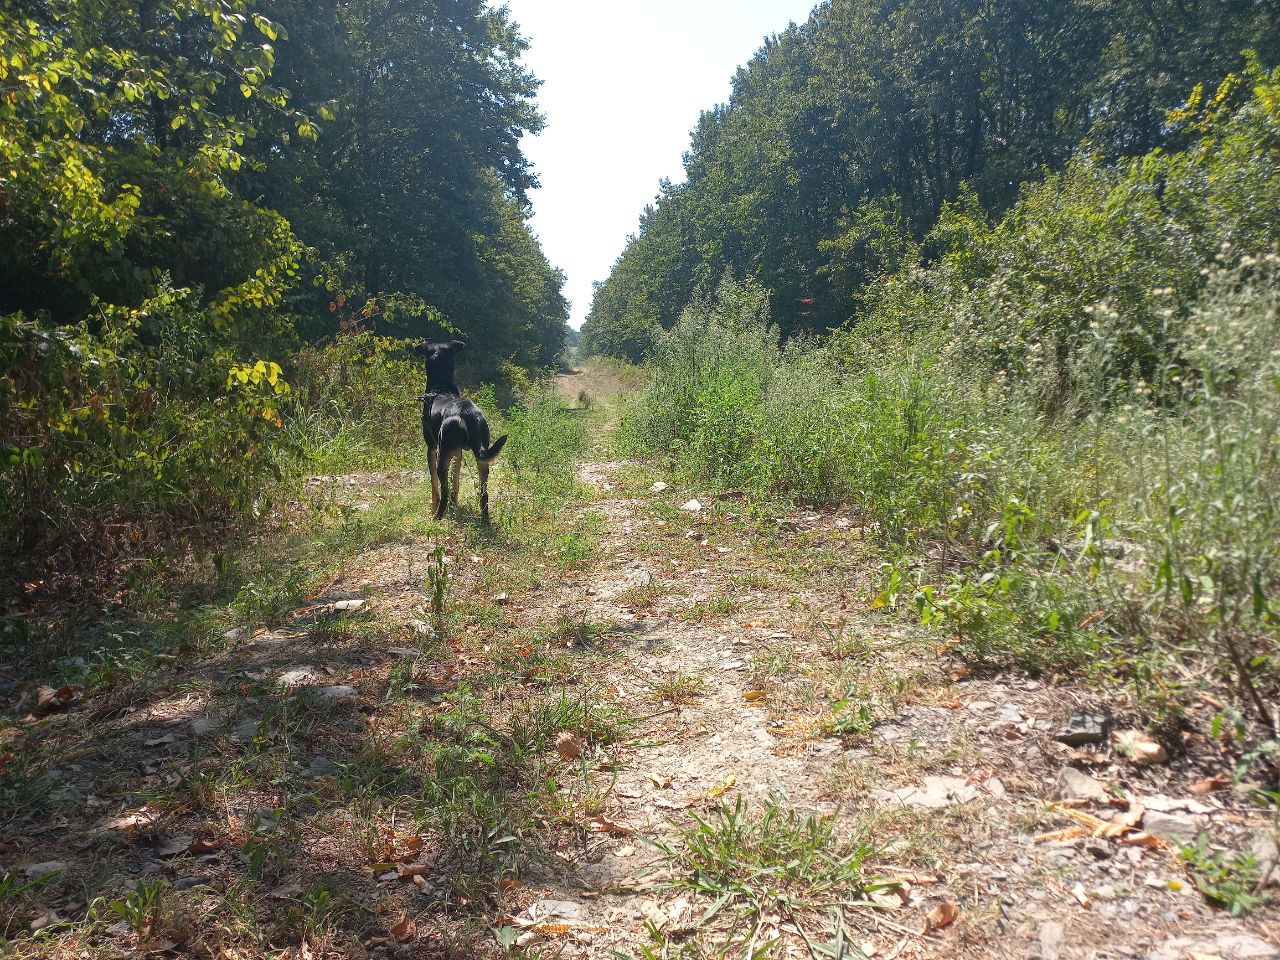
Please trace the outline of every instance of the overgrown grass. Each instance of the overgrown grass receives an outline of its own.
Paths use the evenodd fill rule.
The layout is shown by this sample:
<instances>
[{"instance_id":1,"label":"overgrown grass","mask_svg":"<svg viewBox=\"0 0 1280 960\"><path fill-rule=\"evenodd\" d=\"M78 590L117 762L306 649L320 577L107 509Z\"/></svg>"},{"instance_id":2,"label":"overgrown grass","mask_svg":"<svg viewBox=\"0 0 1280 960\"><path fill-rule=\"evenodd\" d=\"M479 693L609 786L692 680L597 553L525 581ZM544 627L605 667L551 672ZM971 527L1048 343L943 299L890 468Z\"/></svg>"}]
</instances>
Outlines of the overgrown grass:
<instances>
[{"instance_id":1,"label":"overgrown grass","mask_svg":"<svg viewBox=\"0 0 1280 960\"><path fill-rule=\"evenodd\" d=\"M726 280L715 296L696 301L655 346L652 384L623 427L632 447L667 458L693 481L743 488L756 498L855 504L886 554L883 580L872 607L901 611L945 636L951 651L980 666L1087 672L1124 680L1146 708L1173 716L1207 686L1231 700L1222 720L1248 716L1257 731L1280 742L1280 500L1280 264L1273 243L1280 210L1275 152L1280 139L1280 75L1251 62L1246 75L1230 77L1210 102L1200 92L1168 121L1185 133L1185 148L1101 166L1084 147L1068 168L1026 191L1000 224L989 223L972 195L947 205L934 233L920 246L903 239L907 266L869 286L857 324L821 345L794 340L781 347L769 319L768 293L753 281Z\"/></svg>"},{"instance_id":2,"label":"overgrown grass","mask_svg":"<svg viewBox=\"0 0 1280 960\"><path fill-rule=\"evenodd\" d=\"M654 841L676 876L670 885L689 889L709 899L710 905L697 924L701 926L722 919L728 942L740 957L760 956L771 943L760 938L764 924L784 918L799 926L803 915L816 910L838 909L859 902L868 891L884 886L864 873L863 864L873 851L868 845L836 836L831 818L791 810L777 797L769 798L759 810L752 810L740 796L733 805L723 804L706 818L693 814L692 822L673 838Z\"/></svg>"},{"instance_id":3,"label":"overgrown grass","mask_svg":"<svg viewBox=\"0 0 1280 960\"><path fill-rule=\"evenodd\" d=\"M693 479L813 502L853 502L872 525L889 558L875 607L901 610L947 636L952 650L977 665L1088 671L1122 677L1152 710L1175 710L1207 682L1230 695L1237 709L1271 730L1279 694L1280 507L1274 493L1280 480L1280 277L1275 256L1266 255L1213 273L1199 298L1180 316L1170 308L1150 380L1137 376L1124 391L1114 382L1046 411L1044 385L1030 370L1018 378L984 374L959 339L947 347L912 338L842 338L827 346L777 345L759 289L727 282L714 303L693 306L661 345L651 387L624 425L633 446L669 457ZM1109 357L1130 332L1123 315L1104 302L1093 308L1092 346L1076 359L1081 368Z\"/></svg>"}]
</instances>

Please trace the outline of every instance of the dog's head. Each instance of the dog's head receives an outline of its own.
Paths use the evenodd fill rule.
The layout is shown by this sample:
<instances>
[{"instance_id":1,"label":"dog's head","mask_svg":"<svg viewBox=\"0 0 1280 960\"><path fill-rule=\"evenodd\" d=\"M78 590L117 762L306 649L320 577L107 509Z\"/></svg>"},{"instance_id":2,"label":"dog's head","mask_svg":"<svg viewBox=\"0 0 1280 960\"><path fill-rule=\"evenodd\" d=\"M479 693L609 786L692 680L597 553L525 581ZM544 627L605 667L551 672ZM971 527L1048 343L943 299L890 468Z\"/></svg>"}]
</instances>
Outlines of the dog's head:
<instances>
[{"instance_id":1,"label":"dog's head","mask_svg":"<svg viewBox=\"0 0 1280 960\"><path fill-rule=\"evenodd\" d=\"M439 342L423 341L414 346L414 352L426 361L429 380L453 382L456 359L459 354L465 350L466 344L458 339Z\"/></svg>"}]
</instances>

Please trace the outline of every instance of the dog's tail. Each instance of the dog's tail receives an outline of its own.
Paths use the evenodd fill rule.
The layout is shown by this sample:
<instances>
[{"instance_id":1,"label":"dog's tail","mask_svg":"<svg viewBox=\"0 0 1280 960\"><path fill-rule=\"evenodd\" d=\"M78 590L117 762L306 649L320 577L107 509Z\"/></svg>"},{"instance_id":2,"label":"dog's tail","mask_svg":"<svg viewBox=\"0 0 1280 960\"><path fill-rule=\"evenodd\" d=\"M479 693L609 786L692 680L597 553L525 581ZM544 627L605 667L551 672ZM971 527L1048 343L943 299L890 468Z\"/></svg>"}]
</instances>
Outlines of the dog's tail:
<instances>
[{"instance_id":1,"label":"dog's tail","mask_svg":"<svg viewBox=\"0 0 1280 960\"><path fill-rule=\"evenodd\" d=\"M478 464L489 465L497 458L507 439L505 435L495 442L490 443L489 425L479 409L471 406L464 414L468 436L468 445L475 457Z\"/></svg>"},{"instance_id":2,"label":"dog's tail","mask_svg":"<svg viewBox=\"0 0 1280 960\"><path fill-rule=\"evenodd\" d=\"M478 462L487 465L492 463L498 456L507 440L507 436L503 435L490 445L486 447L478 444L473 447L473 452Z\"/></svg>"}]
</instances>

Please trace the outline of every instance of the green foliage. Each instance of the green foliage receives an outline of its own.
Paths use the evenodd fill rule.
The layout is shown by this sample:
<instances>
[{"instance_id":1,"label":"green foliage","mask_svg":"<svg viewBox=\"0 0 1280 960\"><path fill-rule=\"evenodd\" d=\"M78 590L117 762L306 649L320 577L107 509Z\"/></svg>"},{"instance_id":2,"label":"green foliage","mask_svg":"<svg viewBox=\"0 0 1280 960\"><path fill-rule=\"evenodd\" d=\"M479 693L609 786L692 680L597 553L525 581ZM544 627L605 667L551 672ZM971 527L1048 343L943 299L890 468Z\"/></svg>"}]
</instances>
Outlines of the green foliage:
<instances>
[{"instance_id":1,"label":"green foliage","mask_svg":"<svg viewBox=\"0 0 1280 960\"><path fill-rule=\"evenodd\" d=\"M562 487L575 479L579 454L588 444L587 429L581 418L568 414L552 384L540 381L527 387L514 406L507 411L503 429L510 438L502 453L503 459L521 481L537 486Z\"/></svg>"},{"instance_id":2,"label":"green foliage","mask_svg":"<svg viewBox=\"0 0 1280 960\"><path fill-rule=\"evenodd\" d=\"M563 348L566 312L560 274L549 266L527 224L531 175L519 139L542 124L531 103L537 83L517 63L525 44L505 14L474 0L448 5L402 4L389 16L381 5L182 0L130 5L111 0L54 0L0 10L0 492L8 508L0 519L0 590L61 567L93 569L240 516L279 469L374 465L416 445L420 372L395 343L370 331L416 337L447 332L471 335L490 370L547 367ZM302 341L329 338L296 354Z\"/></svg>"},{"instance_id":3,"label":"green foliage","mask_svg":"<svg viewBox=\"0 0 1280 960\"><path fill-rule=\"evenodd\" d=\"M838 326L878 302L877 281L896 275L956 203L997 218L1015 202L1023 185L1062 168L1086 135L1101 179L1120 158L1185 144L1188 131L1165 117L1196 84L1212 84L1239 63L1241 50L1253 47L1265 64L1280 61L1280 19L1267 4L1244 0L1191 4L1170 0L1073 0L1040 4L866 0L836 0L818 5L808 20L770 39L736 75L729 101L703 113L686 156L684 183L666 182L606 281L599 286L582 333L584 354L597 352L638 361L651 353L654 331L675 326L683 305L712 290L726 272L757 278L772 294L774 320L784 337ZM1111 225L1102 208L1085 199L1098 214L1099 234L1080 233L1081 257L1092 260L1126 229L1124 219ZM1140 195L1158 206L1164 162L1155 158ZM1059 206L1050 190L1041 217L1073 217L1074 197ZM1021 277L1024 284L1053 283L1055 268ZM1138 236L1125 254L1139 263L1146 253Z\"/></svg>"},{"instance_id":4,"label":"green foliage","mask_svg":"<svg viewBox=\"0 0 1280 960\"><path fill-rule=\"evenodd\" d=\"M8 507L0 523L5 550L0 582L13 576L26 556L74 550L80 562L156 544L179 526L219 519L246 503L274 468L270 447L289 399L289 388L273 363L238 364L230 347L195 340L205 315L192 316L184 296L168 290L138 310L101 309L98 322L54 327L16 315L0 318L0 350L6 373L0 381L0 490Z\"/></svg>"},{"instance_id":5,"label":"green foliage","mask_svg":"<svg viewBox=\"0 0 1280 960\"><path fill-rule=\"evenodd\" d=\"M333 114L314 140L291 137L291 124L272 110L254 110L262 147L236 177L241 190L283 214L315 254L304 270L311 283L292 291L289 307L307 337L326 336L357 327L406 338L438 335L443 329L475 344L476 380L494 379L501 360L529 369L552 366L565 344L567 306L560 292L564 277L549 265L528 225L528 191L537 184L519 146L522 135L542 129L532 100L538 84L518 61L527 46L506 12L477 0L431 3L422 0L389 6L380 0L263 0L258 7L290 30L278 44L276 73L297 101L318 115ZM288 140L279 160L269 148L280 139Z\"/></svg>"},{"instance_id":6,"label":"green foliage","mask_svg":"<svg viewBox=\"0 0 1280 960\"><path fill-rule=\"evenodd\" d=\"M297 452L296 461L303 469L325 473L381 466L389 461L404 460L417 453L423 444L421 391L426 379L425 368L414 360L402 341L360 331L344 332L324 342L302 348L292 359L288 373L297 401L284 427L285 446Z\"/></svg>"},{"instance_id":7,"label":"green foliage","mask_svg":"<svg viewBox=\"0 0 1280 960\"><path fill-rule=\"evenodd\" d=\"M1253 854L1215 850L1210 849L1208 835L1201 833L1194 844L1180 844L1179 858L1185 863L1198 889L1208 900L1226 910L1233 917L1243 916L1269 901L1269 896L1257 888L1262 874Z\"/></svg>"},{"instance_id":8,"label":"green foliage","mask_svg":"<svg viewBox=\"0 0 1280 960\"><path fill-rule=\"evenodd\" d=\"M1276 131L1280 129L1280 76L1256 68L1229 80L1208 106L1195 101L1172 119L1191 135L1185 147L1103 167L1086 153L1024 197L993 227L965 197L945 209L939 228L924 244L936 263L912 262L875 284L866 321L818 347L794 341L779 348L766 315L736 325L734 307L744 286L727 283L711 305L698 302L659 344L651 386L628 419L629 435L642 449L667 455L693 475L767 496L853 502L896 555L875 605L908 611L971 663L1042 670L1089 668L1123 677L1153 709L1167 709L1187 693L1187 668L1233 694L1242 709L1269 727L1279 692L1280 515L1273 492L1280 477L1280 261L1270 247L1280 222Z\"/></svg>"},{"instance_id":9,"label":"green foliage","mask_svg":"<svg viewBox=\"0 0 1280 960\"><path fill-rule=\"evenodd\" d=\"M724 802L707 818L692 814L693 823L679 832L675 839L652 841L676 873L671 885L687 888L710 899L711 905L701 919L702 924L723 913L735 921L729 942L739 946L756 942L762 922L779 911L802 910L825 902L853 900L873 889L885 889L864 875L863 864L872 851L868 845L838 837L831 817L800 814L782 805L781 798L771 797L758 812L749 809L740 796L731 807Z\"/></svg>"}]
</instances>

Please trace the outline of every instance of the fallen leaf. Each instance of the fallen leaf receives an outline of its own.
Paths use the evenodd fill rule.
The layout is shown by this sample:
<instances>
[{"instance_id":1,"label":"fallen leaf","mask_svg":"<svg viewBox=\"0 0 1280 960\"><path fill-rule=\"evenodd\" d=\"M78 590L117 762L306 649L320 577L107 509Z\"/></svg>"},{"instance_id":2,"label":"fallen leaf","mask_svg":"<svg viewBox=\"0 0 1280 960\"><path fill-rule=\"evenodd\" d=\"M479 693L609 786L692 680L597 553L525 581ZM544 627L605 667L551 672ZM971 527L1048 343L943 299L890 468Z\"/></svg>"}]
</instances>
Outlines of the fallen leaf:
<instances>
[{"instance_id":1,"label":"fallen leaf","mask_svg":"<svg viewBox=\"0 0 1280 960\"><path fill-rule=\"evenodd\" d=\"M66 686L57 689L46 686L40 686L37 691L36 714L43 716L61 710L79 699L80 693L78 687Z\"/></svg>"},{"instance_id":2,"label":"fallen leaf","mask_svg":"<svg viewBox=\"0 0 1280 960\"><path fill-rule=\"evenodd\" d=\"M591 832L622 836L629 836L632 832L629 828L610 820L602 815L598 815L587 819L584 824Z\"/></svg>"},{"instance_id":3,"label":"fallen leaf","mask_svg":"<svg viewBox=\"0 0 1280 960\"><path fill-rule=\"evenodd\" d=\"M1147 734L1136 730L1117 731L1113 737L1113 745L1118 752L1136 764L1145 765L1163 762L1168 757L1164 747L1150 738Z\"/></svg>"},{"instance_id":4,"label":"fallen leaf","mask_svg":"<svg viewBox=\"0 0 1280 960\"><path fill-rule=\"evenodd\" d=\"M658 796L652 798L652 803L656 806L664 809L677 810L685 809L698 803L701 798L695 798L679 800L670 799L665 797Z\"/></svg>"},{"instance_id":5,"label":"fallen leaf","mask_svg":"<svg viewBox=\"0 0 1280 960\"><path fill-rule=\"evenodd\" d=\"M161 857L175 857L189 850L195 840L189 836L171 836L158 838L153 847L154 851Z\"/></svg>"},{"instance_id":6,"label":"fallen leaf","mask_svg":"<svg viewBox=\"0 0 1280 960\"><path fill-rule=\"evenodd\" d=\"M47 907L40 906L36 915L29 923L29 929L33 932L37 932L48 927L61 922L61 919L55 911Z\"/></svg>"},{"instance_id":7,"label":"fallen leaf","mask_svg":"<svg viewBox=\"0 0 1280 960\"><path fill-rule=\"evenodd\" d=\"M1145 813L1145 809L1141 803L1135 801L1130 806L1129 810L1115 815L1105 826L1095 830L1095 835L1110 838L1117 838L1135 827L1141 820Z\"/></svg>"},{"instance_id":8,"label":"fallen leaf","mask_svg":"<svg viewBox=\"0 0 1280 960\"><path fill-rule=\"evenodd\" d=\"M29 865L23 868L23 874L29 879L35 880L57 873L65 871L66 867L66 863L62 861L48 861Z\"/></svg>"},{"instance_id":9,"label":"fallen leaf","mask_svg":"<svg viewBox=\"0 0 1280 960\"><path fill-rule=\"evenodd\" d=\"M416 926L413 920L406 914L402 914L400 918L390 927L390 931L398 943L405 943L410 941L416 938Z\"/></svg>"},{"instance_id":10,"label":"fallen leaf","mask_svg":"<svg viewBox=\"0 0 1280 960\"><path fill-rule=\"evenodd\" d=\"M1227 777L1220 775L1215 775L1200 781L1193 785L1190 789L1191 793L1196 796L1204 796L1210 793L1224 789L1230 786L1230 781Z\"/></svg>"},{"instance_id":11,"label":"fallen leaf","mask_svg":"<svg viewBox=\"0 0 1280 960\"><path fill-rule=\"evenodd\" d=\"M101 828L105 830L119 830L124 831L150 825L156 819L155 815L144 809L123 814L105 822Z\"/></svg>"},{"instance_id":12,"label":"fallen leaf","mask_svg":"<svg viewBox=\"0 0 1280 960\"><path fill-rule=\"evenodd\" d=\"M568 761L576 759L581 755L582 747L578 739L572 732L563 731L555 738L555 747L562 761Z\"/></svg>"},{"instance_id":13,"label":"fallen leaf","mask_svg":"<svg viewBox=\"0 0 1280 960\"><path fill-rule=\"evenodd\" d=\"M758 703L764 701L767 695L765 691L761 690L753 690L743 693L743 699L748 703Z\"/></svg>"},{"instance_id":14,"label":"fallen leaf","mask_svg":"<svg viewBox=\"0 0 1280 960\"><path fill-rule=\"evenodd\" d=\"M922 933L928 932L946 927L955 921L959 914L959 908L957 903L953 901L944 901L931 910L926 916L925 923Z\"/></svg>"},{"instance_id":15,"label":"fallen leaf","mask_svg":"<svg viewBox=\"0 0 1280 960\"><path fill-rule=\"evenodd\" d=\"M736 774L728 773L722 783L708 791L706 795L707 799L715 799L721 796L737 783Z\"/></svg>"},{"instance_id":16,"label":"fallen leaf","mask_svg":"<svg viewBox=\"0 0 1280 960\"><path fill-rule=\"evenodd\" d=\"M636 851L636 847L630 843L617 849L613 853L616 858L628 858L634 855Z\"/></svg>"},{"instance_id":17,"label":"fallen leaf","mask_svg":"<svg viewBox=\"0 0 1280 960\"><path fill-rule=\"evenodd\" d=\"M1073 887L1071 891L1072 895L1081 906L1085 908L1090 908L1092 901L1088 896L1082 883L1077 882Z\"/></svg>"},{"instance_id":18,"label":"fallen leaf","mask_svg":"<svg viewBox=\"0 0 1280 960\"><path fill-rule=\"evenodd\" d=\"M906 905L906 896L902 890L883 890L871 892L870 899L877 905L888 910L898 910Z\"/></svg>"},{"instance_id":19,"label":"fallen leaf","mask_svg":"<svg viewBox=\"0 0 1280 960\"><path fill-rule=\"evenodd\" d=\"M424 864L399 864L396 868L396 872L400 878L404 878L420 876L425 876L431 872L431 866Z\"/></svg>"},{"instance_id":20,"label":"fallen leaf","mask_svg":"<svg viewBox=\"0 0 1280 960\"><path fill-rule=\"evenodd\" d=\"M301 885L295 881L278 887L270 892L269 896L276 899L294 899L300 897L303 892Z\"/></svg>"},{"instance_id":21,"label":"fallen leaf","mask_svg":"<svg viewBox=\"0 0 1280 960\"><path fill-rule=\"evenodd\" d=\"M1136 831L1127 834L1120 838L1120 842L1125 845L1153 848L1159 848L1164 846L1165 842L1160 838L1148 833L1141 831Z\"/></svg>"},{"instance_id":22,"label":"fallen leaf","mask_svg":"<svg viewBox=\"0 0 1280 960\"><path fill-rule=\"evenodd\" d=\"M653 784L656 789L669 789L674 781L670 775L660 775L653 773L648 773L646 776Z\"/></svg>"}]
</instances>

